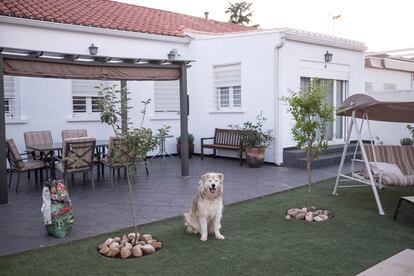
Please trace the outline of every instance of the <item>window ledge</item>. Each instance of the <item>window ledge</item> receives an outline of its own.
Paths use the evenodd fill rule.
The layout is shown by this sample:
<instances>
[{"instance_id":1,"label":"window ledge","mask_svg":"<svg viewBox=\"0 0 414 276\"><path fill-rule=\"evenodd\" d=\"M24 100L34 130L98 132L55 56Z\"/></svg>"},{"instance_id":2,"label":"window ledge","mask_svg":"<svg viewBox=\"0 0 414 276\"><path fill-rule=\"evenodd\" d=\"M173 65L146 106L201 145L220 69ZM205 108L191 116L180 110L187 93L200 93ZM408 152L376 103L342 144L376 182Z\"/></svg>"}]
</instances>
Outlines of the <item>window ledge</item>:
<instances>
[{"instance_id":1,"label":"window ledge","mask_svg":"<svg viewBox=\"0 0 414 276\"><path fill-rule=\"evenodd\" d=\"M241 114L246 112L243 110L222 110L220 111L210 111L209 114Z\"/></svg>"},{"instance_id":2,"label":"window ledge","mask_svg":"<svg viewBox=\"0 0 414 276\"><path fill-rule=\"evenodd\" d=\"M5 121L7 125L8 124L25 124L29 121L26 119L7 119L7 117Z\"/></svg>"},{"instance_id":3,"label":"window ledge","mask_svg":"<svg viewBox=\"0 0 414 276\"><path fill-rule=\"evenodd\" d=\"M170 120L180 120L180 116L178 115L154 115L149 117L149 119L152 121Z\"/></svg>"},{"instance_id":4,"label":"window ledge","mask_svg":"<svg viewBox=\"0 0 414 276\"><path fill-rule=\"evenodd\" d=\"M100 118L96 117L69 117L67 120L67 122L101 122Z\"/></svg>"}]
</instances>

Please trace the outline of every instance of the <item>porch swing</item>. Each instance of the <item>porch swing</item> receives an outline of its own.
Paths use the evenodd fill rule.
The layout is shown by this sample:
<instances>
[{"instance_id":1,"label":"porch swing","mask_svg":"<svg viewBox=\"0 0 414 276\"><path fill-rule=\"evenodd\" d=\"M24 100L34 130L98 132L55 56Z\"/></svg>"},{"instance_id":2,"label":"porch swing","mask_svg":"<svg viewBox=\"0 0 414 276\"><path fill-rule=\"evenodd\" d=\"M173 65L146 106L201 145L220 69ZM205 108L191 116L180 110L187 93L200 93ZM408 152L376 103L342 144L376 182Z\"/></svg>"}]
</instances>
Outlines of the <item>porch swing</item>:
<instances>
[{"instance_id":1,"label":"porch swing","mask_svg":"<svg viewBox=\"0 0 414 276\"><path fill-rule=\"evenodd\" d=\"M377 184L380 188L384 185L407 186L414 186L414 146L384 145L375 145L372 139L370 124L370 120L390 122L397 122L414 123L414 102L401 102L379 101L365 94L356 94L347 98L337 109L336 115L350 117L346 140L333 193L333 195L337 195L338 188L356 187L363 186L371 186L380 215L384 215L384 213L378 193L377 188ZM351 164L350 174L343 174L343 167L352 132L356 132L357 142ZM368 144L363 143L361 135L365 121L368 128L370 139ZM339 181L349 181L352 180L363 184L339 185ZM361 162L365 167L361 170L357 171L355 167L355 162ZM362 159L356 159L358 149L360 149ZM358 125L357 118L362 119Z\"/></svg>"}]
</instances>

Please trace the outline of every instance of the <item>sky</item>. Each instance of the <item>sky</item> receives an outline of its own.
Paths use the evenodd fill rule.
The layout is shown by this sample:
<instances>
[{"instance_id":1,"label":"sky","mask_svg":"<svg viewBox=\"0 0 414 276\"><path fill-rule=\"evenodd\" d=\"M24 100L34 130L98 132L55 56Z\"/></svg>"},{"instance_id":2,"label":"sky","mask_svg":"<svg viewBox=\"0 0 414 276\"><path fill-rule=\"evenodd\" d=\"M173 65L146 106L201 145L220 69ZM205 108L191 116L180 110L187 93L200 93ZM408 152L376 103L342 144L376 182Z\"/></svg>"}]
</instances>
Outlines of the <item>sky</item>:
<instances>
[{"instance_id":1,"label":"sky","mask_svg":"<svg viewBox=\"0 0 414 276\"><path fill-rule=\"evenodd\" d=\"M253 3L250 10L253 11L252 24L259 24L261 28L268 29L286 27L332 35L363 42L368 47L368 51L381 51L410 48L414 48L414 0L408 0L302 0L245 0ZM116 0L123 2L196 16L204 17L204 12L208 10L210 19L222 21L228 21L228 14L223 13L229 5L229 1L224 0ZM332 18L340 13L341 17L333 22ZM232 3L241 1L230 1Z\"/></svg>"}]
</instances>

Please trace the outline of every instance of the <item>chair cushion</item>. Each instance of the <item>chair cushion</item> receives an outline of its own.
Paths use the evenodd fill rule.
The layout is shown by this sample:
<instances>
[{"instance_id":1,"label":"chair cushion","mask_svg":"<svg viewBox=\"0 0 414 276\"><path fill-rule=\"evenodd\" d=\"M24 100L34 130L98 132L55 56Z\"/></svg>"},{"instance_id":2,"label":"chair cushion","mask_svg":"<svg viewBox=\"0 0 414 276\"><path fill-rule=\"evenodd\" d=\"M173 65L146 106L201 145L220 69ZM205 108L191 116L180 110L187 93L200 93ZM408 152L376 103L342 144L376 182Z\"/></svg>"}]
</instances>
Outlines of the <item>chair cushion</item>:
<instances>
[{"instance_id":1,"label":"chair cushion","mask_svg":"<svg viewBox=\"0 0 414 276\"><path fill-rule=\"evenodd\" d=\"M91 170L92 167L81 167L77 168L73 168L67 169L67 173L68 173L85 172ZM55 169L61 173L64 173L64 167L62 163L59 163L55 165Z\"/></svg>"},{"instance_id":2,"label":"chair cushion","mask_svg":"<svg viewBox=\"0 0 414 276\"><path fill-rule=\"evenodd\" d=\"M38 169L46 168L46 166L44 162L40 160L29 160L24 162L25 166L21 169L19 170L24 171L26 171Z\"/></svg>"},{"instance_id":3,"label":"chair cushion","mask_svg":"<svg viewBox=\"0 0 414 276\"><path fill-rule=\"evenodd\" d=\"M399 175L391 173L383 173L381 181L382 180L382 185L393 186L414 186L414 175Z\"/></svg>"},{"instance_id":4,"label":"chair cushion","mask_svg":"<svg viewBox=\"0 0 414 276\"><path fill-rule=\"evenodd\" d=\"M22 160L22 159L19 153L16 145L13 139L6 139L6 144L8 145L9 149L9 154L8 159L9 157L14 164L15 164L16 168L16 169L20 169L24 168L25 164Z\"/></svg>"}]
</instances>

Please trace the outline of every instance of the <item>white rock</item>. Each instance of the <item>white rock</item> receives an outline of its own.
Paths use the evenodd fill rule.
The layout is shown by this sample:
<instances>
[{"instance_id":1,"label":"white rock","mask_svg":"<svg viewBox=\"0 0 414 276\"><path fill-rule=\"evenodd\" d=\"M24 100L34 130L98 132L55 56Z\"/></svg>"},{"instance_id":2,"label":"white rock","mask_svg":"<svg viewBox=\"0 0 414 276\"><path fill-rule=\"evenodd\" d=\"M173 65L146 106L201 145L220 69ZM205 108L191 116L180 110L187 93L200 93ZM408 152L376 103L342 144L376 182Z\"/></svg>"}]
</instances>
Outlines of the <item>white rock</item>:
<instances>
[{"instance_id":1,"label":"white rock","mask_svg":"<svg viewBox=\"0 0 414 276\"><path fill-rule=\"evenodd\" d=\"M290 215L286 215L285 218L285 220L289 220L287 221L291 220L291 216Z\"/></svg>"},{"instance_id":2,"label":"white rock","mask_svg":"<svg viewBox=\"0 0 414 276\"><path fill-rule=\"evenodd\" d=\"M324 220L320 217L318 216L316 216L312 219L315 221L320 222Z\"/></svg>"},{"instance_id":3,"label":"white rock","mask_svg":"<svg viewBox=\"0 0 414 276\"><path fill-rule=\"evenodd\" d=\"M108 238L104 243L104 245L109 246L113 241L113 239L112 238Z\"/></svg>"},{"instance_id":4,"label":"white rock","mask_svg":"<svg viewBox=\"0 0 414 276\"><path fill-rule=\"evenodd\" d=\"M306 212L305 219L305 220L309 222L313 221L313 212L308 212L307 214Z\"/></svg>"}]
</instances>

